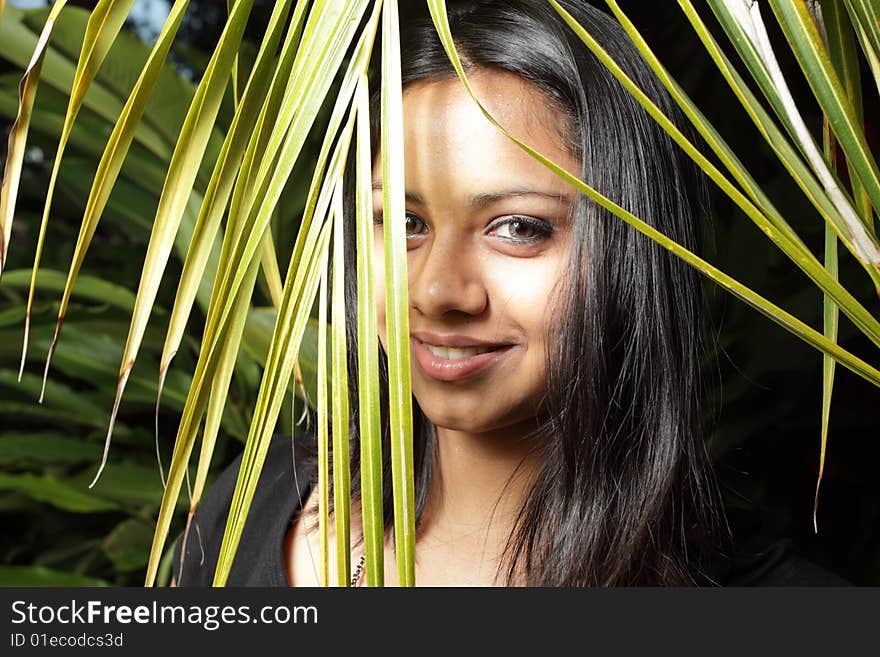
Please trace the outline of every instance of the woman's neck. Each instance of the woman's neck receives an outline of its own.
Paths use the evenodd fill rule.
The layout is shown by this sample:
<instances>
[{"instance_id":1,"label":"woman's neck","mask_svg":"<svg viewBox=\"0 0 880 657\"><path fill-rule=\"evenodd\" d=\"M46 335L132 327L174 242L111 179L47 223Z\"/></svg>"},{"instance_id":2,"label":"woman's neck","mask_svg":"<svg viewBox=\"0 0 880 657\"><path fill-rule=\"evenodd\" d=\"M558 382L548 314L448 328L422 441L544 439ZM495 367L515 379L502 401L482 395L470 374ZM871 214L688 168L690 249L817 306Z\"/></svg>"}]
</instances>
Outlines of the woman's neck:
<instances>
[{"instance_id":1,"label":"woman's neck","mask_svg":"<svg viewBox=\"0 0 880 657\"><path fill-rule=\"evenodd\" d=\"M536 455L524 438L528 428L476 434L437 427L437 444L429 493L419 532L416 569L417 578L425 585L455 583L456 578L462 584L492 583L515 522L536 473L537 464Z\"/></svg>"},{"instance_id":2,"label":"woman's neck","mask_svg":"<svg viewBox=\"0 0 880 657\"><path fill-rule=\"evenodd\" d=\"M500 568L501 577L496 578L503 553L520 509L537 472L537 458L524 438L528 428L507 429L503 432L472 434L438 428L431 483L417 538L416 559L416 581L419 586L481 586L506 584L506 563ZM320 550L317 527L301 521L318 508L317 486L310 495L302 512L289 531L285 543L289 581L298 586L318 586L319 581L315 563ZM398 585L394 542L390 531L386 538L384 560L384 581L387 586ZM356 544L360 543L361 518L360 505L357 501L352 507L351 525ZM335 533L332 521L328 528L331 555L335 553ZM330 582L337 582L335 559L330 558ZM361 546L351 554L353 565L363 552ZM518 573L514 583L522 583L523 577Z\"/></svg>"}]
</instances>

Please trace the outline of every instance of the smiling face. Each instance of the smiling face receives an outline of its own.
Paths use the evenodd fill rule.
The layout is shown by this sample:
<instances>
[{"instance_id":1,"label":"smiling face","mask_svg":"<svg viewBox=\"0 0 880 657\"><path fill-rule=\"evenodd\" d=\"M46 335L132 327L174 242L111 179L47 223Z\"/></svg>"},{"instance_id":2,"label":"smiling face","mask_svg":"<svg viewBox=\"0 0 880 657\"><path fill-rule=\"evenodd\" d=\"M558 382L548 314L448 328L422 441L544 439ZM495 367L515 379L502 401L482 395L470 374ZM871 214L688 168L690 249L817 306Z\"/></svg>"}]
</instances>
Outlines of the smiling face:
<instances>
[{"instance_id":1,"label":"smiling face","mask_svg":"<svg viewBox=\"0 0 880 657\"><path fill-rule=\"evenodd\" d=\"M562 276L569 248L571 213L578 192L515 145L487 121L457 78L448 80L417 82L408 86L403 94L407 241L413 392L427 418L439 427L476 433L502 430L513 433L528 431L533 422L547 383L546 352L555 287ZM571 172L579 174L579 164L564 147L558 131L564 120L533 85L510 73L479 70L469 76L476 93L492 115L514 135ZM379 338L386 345L383 260L381 170L377 162L373 172Z\"/></svg>"}]
</instances>

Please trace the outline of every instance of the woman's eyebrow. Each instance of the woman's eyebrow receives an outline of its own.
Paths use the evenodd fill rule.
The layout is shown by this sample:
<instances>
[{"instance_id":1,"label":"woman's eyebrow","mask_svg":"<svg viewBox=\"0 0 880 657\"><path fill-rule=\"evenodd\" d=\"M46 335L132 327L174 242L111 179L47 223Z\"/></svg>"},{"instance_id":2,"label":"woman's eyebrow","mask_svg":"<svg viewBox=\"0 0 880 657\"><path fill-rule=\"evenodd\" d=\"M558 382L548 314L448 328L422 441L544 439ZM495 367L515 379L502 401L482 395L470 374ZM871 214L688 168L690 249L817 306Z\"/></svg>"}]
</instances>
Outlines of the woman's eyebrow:
<instances>
[{"instance_id":1,"label":"woman's eyebrow","mask_svg":"<svg viewBox=\"0 0 880 657\"><path fill-rule=\"evenodd\" d=\"M425 205L423 198L419 195L413 192L409 191L405 191L405 200L413 204ZM372 183L372 190L381 192L383 189L383 185L381 181L377 181Z\"/></svg>"},{"instance_id":2,"label":"woman's eyebrow","mask_svg":"<svg viewBox=\"0 0 880 657\"><path fill-rule=\"evenodd\" d=\"M564 203L570 203L574 200L570 195L563 193L523 188L517 188L496 192L482 193L471 197L470 203L473 207L480 208L484 208L497 202L508 199L526 197L537 197Z\"/></svg>"},{"instance_id":3,"label":"woman's eyebrow","mask_svg":"<svg viewBox=\"0 0 880 657\"><path fill-rule=\"evenodd\" d=\"M524 188L513 189L494 192L481 193L470 197L469 204L473 207L481 209L503 200L531 196L569 204L574 200L571 195L563 193ZM424 204L424 200L419 194L406 190L405 195L406 200L415 204ZM382 181L372 183L372 190L381 192L383 188Z\"/></svg>"}]
</instances>

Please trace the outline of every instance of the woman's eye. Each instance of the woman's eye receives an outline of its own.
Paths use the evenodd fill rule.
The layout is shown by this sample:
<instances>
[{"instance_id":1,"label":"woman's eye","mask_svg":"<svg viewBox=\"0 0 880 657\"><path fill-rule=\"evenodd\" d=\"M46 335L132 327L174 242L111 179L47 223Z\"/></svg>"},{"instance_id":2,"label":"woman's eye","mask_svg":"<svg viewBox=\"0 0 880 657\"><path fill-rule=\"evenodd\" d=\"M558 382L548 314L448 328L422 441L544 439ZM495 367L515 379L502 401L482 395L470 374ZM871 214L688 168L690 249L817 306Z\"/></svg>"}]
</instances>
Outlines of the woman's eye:
<instances>
[{"instance_id":1,"label":"woman's eye","mask_svg":"<svg viewBox=\"0 0 880 657\"><path fill-rule=\"evenodd\" d=\"M518 216L509 218L497 223L491 227L490 232L503 239L515 242L524 242L528 243L538 241L547 237L553 232L552 226L546 222L540 220Z\"/></svg>"},{"instance_id":2,"label":"woman's eye","mask_svg":"<svg viewBox=\"0 0 880 657\"><path fill-rule=\"evenodd\" d=\"M406 212L406 233L408 237L421 234L427 231L427 226L421 218L410 212Z\"/></svg>"},{"instance_id":3,"label":"woman's eye","mask_svg":"<svg viewBox=\"0 0 880 657\"><path fill-rule=\"evenodd\" d=\"M405 227L407 237L411 237L425 233L427 230L427 224L417 215L411 212L405 212ZM374 224L380 225L383 224L383 216L381 212L374 213Z\"/></svg>"}]
</instances>

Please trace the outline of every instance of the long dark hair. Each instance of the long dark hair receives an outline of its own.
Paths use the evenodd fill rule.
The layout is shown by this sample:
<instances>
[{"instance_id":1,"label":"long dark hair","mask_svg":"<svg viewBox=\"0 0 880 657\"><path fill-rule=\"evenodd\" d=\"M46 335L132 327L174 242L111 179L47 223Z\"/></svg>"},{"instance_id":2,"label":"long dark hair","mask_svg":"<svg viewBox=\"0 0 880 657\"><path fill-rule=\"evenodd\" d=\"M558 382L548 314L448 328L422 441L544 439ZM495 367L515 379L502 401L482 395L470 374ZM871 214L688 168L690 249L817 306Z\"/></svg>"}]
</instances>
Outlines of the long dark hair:
<instances>
[{"instance_id":1,"label":"long dark hair","mask_svg":"<svg viewBox=\"0 0 880 657\"><path fill-rule=\"evenodd\" d=\"M686 585L698 581L704 549L713 543L719 510L700 430L699 405L702 396L699 366L703 304L700 282L695 271L588 199L581 198L576 209L564 292L547 355L550 382L540 418L547 418L537 436L542 466L514 526L499 573L512 582L518 569L526 573L528 586L645 585ZM696 222L708 211L706 184L692 164L543 0L449 2L448 15L457 49L467 69L505 70L525 79L568 118L559 135L583 164L582 180L689 249L697 248ZM680 116L662 87L618 25L605 14L580 0L561 2L658 106L681 126ZM455 77L430 19L419 15L406 21L402 33L403 83ZM420 520L427 499L436 444L435 429L413 399L416 512ZM347 275L350 381L357 382L356 277ZM393 527L387 399L383 391L384 495L385 527ZM351 451L353 498L360 496L357 388L352 386ZM357 255L353 239L346 239L347 272L354 272ZM378 97L374 95L372 118L375 145L378 133ZM382 390L388 389L385 353L380 358Z\"/></svg>"}]
</instances>

